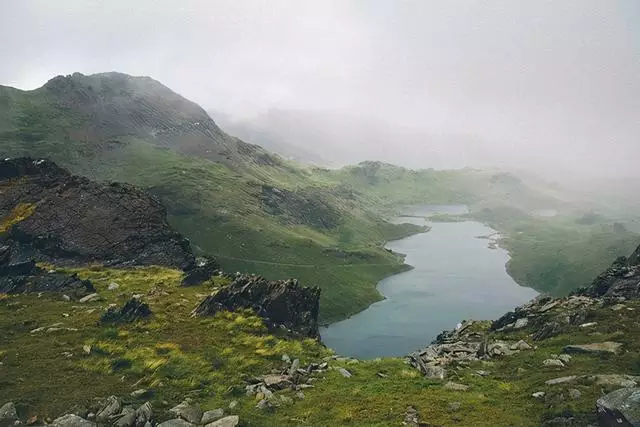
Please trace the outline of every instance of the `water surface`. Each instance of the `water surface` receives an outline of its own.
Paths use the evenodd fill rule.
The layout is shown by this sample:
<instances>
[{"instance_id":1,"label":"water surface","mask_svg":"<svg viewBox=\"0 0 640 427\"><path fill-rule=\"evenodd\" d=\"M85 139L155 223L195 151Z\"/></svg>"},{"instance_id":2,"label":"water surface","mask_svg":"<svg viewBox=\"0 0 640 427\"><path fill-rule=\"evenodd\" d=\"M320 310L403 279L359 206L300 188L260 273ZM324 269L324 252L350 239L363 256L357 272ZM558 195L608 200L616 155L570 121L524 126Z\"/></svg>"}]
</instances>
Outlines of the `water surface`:
<instances>
[{"instance_id":1,"label":"water surface","mask_svg":"<svg viewBox=\"0 0 640 427\"><path fill-rule=\"evenodd\" d=\"M406 263L413 266L413 270L392 276L379 282L378 289L387 298L348 319L321 329L322 341L342 355L360 358L372 358L380 356L401 356L429 344L442 330L455 328L456 324L463 319L494 319L534 297L537 293L532 289L519 286L505 271L505 264L508 260L508 253L501 248L493 249L488 248L489 240L477 237L492 235L495 230L473 221L450 223L426 223L432 227L431 231L389 243L386 247L396 252L406 254ZM420 207L409 211L410 215L427 215L435 213L466 213L458 207ZM402 222L425 223L420 217L401 218Z\"/></svg>"}]
</instances>

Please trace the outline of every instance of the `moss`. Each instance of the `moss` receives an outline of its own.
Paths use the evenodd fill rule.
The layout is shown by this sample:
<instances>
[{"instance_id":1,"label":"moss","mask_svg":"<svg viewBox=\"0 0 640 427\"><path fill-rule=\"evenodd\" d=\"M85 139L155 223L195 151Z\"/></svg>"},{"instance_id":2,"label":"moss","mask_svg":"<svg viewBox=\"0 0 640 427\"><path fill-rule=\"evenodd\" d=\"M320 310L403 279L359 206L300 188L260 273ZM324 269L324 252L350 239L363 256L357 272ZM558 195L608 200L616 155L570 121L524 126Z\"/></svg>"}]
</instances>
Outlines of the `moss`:
<instances>
[{"instance_id":1,"label":"moss","mask_svg":"<svg viewBox=\"0 0 640 427\"><path fill-rule=\"evenodd\" d=\"M0 233L8 231L12 226L24 220L33 214L36 208L35 204L25 203L18 203L12 210L9 214L4 217L0 219Z\"/></svg>"}]
</instances>

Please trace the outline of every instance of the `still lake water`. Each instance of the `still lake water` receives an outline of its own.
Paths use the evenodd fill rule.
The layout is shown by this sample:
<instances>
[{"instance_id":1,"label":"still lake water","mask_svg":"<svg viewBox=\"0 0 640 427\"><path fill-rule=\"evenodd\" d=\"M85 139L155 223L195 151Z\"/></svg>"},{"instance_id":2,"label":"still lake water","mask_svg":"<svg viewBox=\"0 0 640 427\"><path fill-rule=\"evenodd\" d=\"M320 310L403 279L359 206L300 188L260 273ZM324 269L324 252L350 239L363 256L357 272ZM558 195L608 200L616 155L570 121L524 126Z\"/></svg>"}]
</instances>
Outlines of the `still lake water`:
<instances>
[{"instance_id":1,"label":"still lake water","mask_svg":"<svg viewBox=\"0 0 640 427\"><path fill-rule=\"evenodd\" d=\"M426 223L432 227L431 231L391 242L386 247L396 252L406 254L406 263L413 266L413 270L389 277L379 282L378 289L386 298L350 318L321 329L322 341L341 355L366 359L385 356L402 356L427 345L444 329L452 329L463 319L494 319L536 296L537 292L532 289L519 286L506 272L505 265L509 258L508 253L501 248L488 249L489 240L476 237L494 234L495 230L475 221L452 223ZM427 215L435 213L465 213L465 206L424 206L412 208L406 212L411 215ZM397 222L425 223L424 218L402 217Z\"/></svg>"}]
</instances>

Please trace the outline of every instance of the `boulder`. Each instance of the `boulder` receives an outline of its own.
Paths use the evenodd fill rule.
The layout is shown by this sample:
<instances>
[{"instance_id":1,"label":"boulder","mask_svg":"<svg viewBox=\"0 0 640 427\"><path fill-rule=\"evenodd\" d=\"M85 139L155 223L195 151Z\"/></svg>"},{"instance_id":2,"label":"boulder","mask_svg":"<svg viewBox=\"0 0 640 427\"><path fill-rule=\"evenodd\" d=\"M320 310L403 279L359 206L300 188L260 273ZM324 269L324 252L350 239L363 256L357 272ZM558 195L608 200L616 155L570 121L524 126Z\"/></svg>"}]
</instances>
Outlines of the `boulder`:
<instances>
[{"instance_id":1,"label":"boulder","mask_svg":"<svg viewBox=\"0 0 640 427\"><path fill-rule=\"evenodd\" d=\"M185 275L182 281L182 286L190 286L197 285L209 279L219 270L220 266L213 258L207 257L198 257L195 262L195 265L189 270L185 271Z\"/></svg>"},{"instance_id":2,"label":"boulder","mask_svg":"<svg viewBox=\"0 0 640 427\"><path fill-rule=\"evenodd\" d=\"M144 303L138 298L132 298L124 304L121 308L111 307L102 315L101 320L102 323L130 323L140 319L148 318L151 314L151 311L148 304Z\"/></svg>"},{"instance_id":3,"label":"boulder","mask_svg":"<svg viewBox=\"0 0 640 427\"><path fill-rule=\"evenodd\" d=\"M96 427L95 423L87 420L74 414L68 414L54 420L49 426L56 427Z\"/></svg>"},{"instance_id":4,"label":"boulder","mask_svg":"<svg viewBox=\"0 0 640 427\"><path fill-rule=\"evenodd\" d=\"M561 360L557 359L547 359L543 361L543 366L548 367L555 367L562 368L565 366L563 362Z\"/></svg>"},{"instance_id":5,"label":"boulder","mask_svg":"<svg viewBox=\"0 0 640 427\"><path fill-rule=\"evenodd\" d=\"M338 370L342 376L348 378L352 377L352 374L347 370L343 368L339 368Z\"/></svg>"},{"instance_id":6,"label":"boulder","mask_svg":"<svg viewBox=\"0 0 640 427\"><path fill-rule=\"evenodd\" d=\"M18 416L15 404L12 402L8 402L0 407L0 426L4 426L13 425L14 421L18 420Z\"/></svg>"},{"instance_id":7,"label":"boulder","mask_svg":"<svg viewBox=\"0 0 640 427\"><path fill-rule=\"evenodd\" d=\"M564 347L563 352L568 353L582 353L598 355L599 354L615 354L619 351L622 346L622 343L612 342L602 342L600 343L596 343L580 345L569 345Z\"/></svg>"},{"instance_id":8,"label":"boulder","mask_svg":"<svg viewBox=\"0 0 640 427\"><path fill-rule=\"evenodd\" d=\"M157 427L195 427L196 425L182 419L178 418L174 419L172 419L161 423L156 426Z\"/></svg>"},{"instance_id":9,"label":"boulder","mask_svg":"<svg viewBox=\"0 0 640 427\"><path fill-rule=\"evenodd\" d=\"M146 402L138 408L135 413L135 427L143 427L146 423L151 421L153 417L153 408L150 402Z\"/></svg>"},{"instance_id":10,"label":"boulder","mask_svg":"<svg viewBox=\"0 0 640 427\"><path fill-rule=\"evenodd\" d=\"M205 427L236 427L239 423L239 417L236 415L231 415L233 416L228 416L220 419L211 423L205 425Z\"/></svg>"},{"instance_id":11,"label":"boulder","mask_svg":"<svg viewBox=\"0 0 640 427\"><path fill-rule=\"evenodd\" d=\"M109 421L113 417L121 412L122 408L120 399L115 396L109 396L102 408L96 413L96 419L98 423L105 423Z\"/></svg>"},{"instance_id":12,"label":"boulder","mask_svg":"<svg viewBox=\"0 0 640 427\"><path fill-rule=\"evenodd\" d=\"M596 404L598 420L601 426L640 426L640 388L624 388L612 392L604 396L597 400Z\"/></svg>"},{"instance_id":13,"label":"boulder","mask_svg":"<svg viewBox=\"0 0 640 427\"><path fill-rule=\"evenodd\" d=\"M231 285L223 288L213 295L207 297L197 306L191 315L196 316L212 315L222 310L234 311L240 309L251 308L264 319L266 324L270 329L275 330L284 328L296 335L315 338L319 338L318 317L320 289L316 287L305 287L300 285L297 280L277 281L270 281L258 276L238 275Z\"/></svg>"},{"instance_id":14,"label":"boulder","mask_svg":"<svg viewBox=\"0 0 640 427\"><path fill-rule=\"evenodd\" d=\"M116 415L112 417L113 422L112 423L114 427L134 427L136 420L136 410L131 407L125 407L120 414Z\"/></svg>"},{"instance_id":15,"label":"boulder","mask_svg":"<svg viewBox=\"0 0 640 427\"><path fill-rule=\"evenodd\" d=\"M189 422L189 423L198 424L200 423L203 415L203 411L198 404L194 403L187 399L175 407L170 409L169 412L173 413L178 417L183 419Z\"/></svg>"},{"instance_id":16,"label":"boulder","mask_svg":"<svg viewBox=\"0 0 640 427\"><path fill-rule=\"evenodd\" d=\"M224 411L221 407L217 409L211 410L204 412L204 413L201 420L201 424L207 425L224 417Z\"/></svg>"}]
</instances>

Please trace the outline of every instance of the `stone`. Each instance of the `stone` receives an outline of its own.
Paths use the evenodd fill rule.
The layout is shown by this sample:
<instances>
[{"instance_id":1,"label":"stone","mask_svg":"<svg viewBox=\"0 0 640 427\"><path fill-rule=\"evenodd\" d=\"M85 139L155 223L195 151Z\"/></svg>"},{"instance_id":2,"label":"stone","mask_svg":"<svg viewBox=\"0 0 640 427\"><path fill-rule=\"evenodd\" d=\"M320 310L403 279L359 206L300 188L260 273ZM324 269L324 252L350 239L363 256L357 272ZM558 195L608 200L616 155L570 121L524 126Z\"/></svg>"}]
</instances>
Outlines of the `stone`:
<instances>
[{"instance_id":1,"label":"stone","mask_svg":"<svg viewBox=\"0 0 640 427\"><path fill-rule=\"evenodd\" d=\"M125 407L120 414L116 415L111 418L115 421L112 423L114 427L134 427L136 420L136 410L130 407Z\"/></svg>"},{"instance_id":2,"label":"stone","mask_svg":"<svg viewBox=\"0 0 640 427\"><path fill-rule=\"evenodd\" d=\"M5 422L11 421L19 419L18 418L16 407L13 402L6 402L0 409L0 422Z\"/></svg>"},{"instance_id":3,"label":"stone","mask_svg":"<svg viewBox=\"0 0 640 427\"><path fill-rule=\"evenodd\" d=\"M96 425L95 423L82 418L74 414L68 414L61 417L55 419L50 425L53 427L95 427Z\"/></svg>"},{"instance_id":4,"label":"stone","mask_svg":"<svg viewBox=\"0 0 640 427\"><path fill-rule=\"evenodd\" d=\"M295 395L298 399L302 400L306 397L305 396L304 392L300 391L297 391Z\"/></svg>"},{"instance_id":5,"label":"stone","mask_svg":"<svg viewBox=\"0 0 640 427\"><path fill-rule=\"evenodd\" d=\"M115 396L111 396L107 398L107 399L101 410L96 413L96 419L98 423L105 423L109 421L112 417L120 413L122 409L121 400Z\"/></svg>"},{"instance_id":6,"label":"stone","mask_svg":"<svg viewBox=\"0 0 640 427\"><path fill-rule=\"evenodd\" d=\"M256 408L263 410L271 407L271 405L268 400L264 399L262 399L257 403Z\"/></svg>"},{"instance_id":7,"label":"stone","mask_svg":"<svg viewBox=\"0 0 640 427\"><path fill-rule=\"evenodd\" d=\"M92 347L89 345L83 345L82 350L83 348L83 352L85 355L89 355L91 353Z\"/></svg>"},{"instance_id":8,"label":"stone","mask_svg":"<svg viewBox=\"0 0 640 427\"><path fill-rule=\"evenodd\" d=\"M545 381L546 386L547 385L554 385L567 383L574 382L578 377L574 375L575 376L571 376L561 377L550 380Z\"/></svg>"},{"instance_id":9,"label":"stone","mask_svg":"<svg viewBox=\"0 0 640 427\"><path fill-rule=\"evenodd\" d=\"M604 396L597 400L596 404L598 419L601 426L635 426L640 425L640 388L623 388L612 392Z\"/></svg>"},{"instance_id":10,"label":"stone","mask_svg":"<svg viewBox=\"0 0 640 427\"><path fill-rule=\"evenodd\" d=\"M284 363L290 364L291 362L290 356L287 354L283 354L281 358Z\"/></svg>"},{"instance_id":11,"label":"stone","mask_svg":"<svg viewBox=\"0 0 640 427\"><path fill-rule=\"evenodd\" d=\"M205 298L192 312L192 316L211 316L222 310L231 311L247 308L251 308L262 318L269 329L280 331L284 329L294 335L315 338L319 337L318 319L320 288L301 286L297 280L277 281L270 281L259 276L239 275L231 284L220 289L216 293Z\"/></svg>"},{"instance_id":12,"label":"stone","mask_svg":"<svg viewBox=\"0 0 640 427\"><path fill-rule=\"evenodd\" d=\"M444 386L444 388L448 390L459 391L468 391L469 387L470 386L449 381Z\"/></svg>"},{"instance_id":13,"label":"stone","mask_svg":"<svg viewBox=\"0 0 640 427\"><path fill-rule=\"evenodd\" d=\"M516 343L510 346L511 351L512 350L517 350L521 351L532 350L532 346L527 343L526 341L522 340L521 340Z\"/></svg>"},{"instance_id":14,"label":"stone","mask_svg":"<svg viewBox=\"0 0 640 427\"><path fill-rule=\"evenodd\" d=\"M459 411L461 407L461 403L459 402L452 402L448 404L448 410L451 412L455 412Z\"/></svg>"},{"instance_id":15,"label":"stone","mask_svg":"<svg viewBox=\"0 0 640 427\"><path fill-rule=\"evenodd\" d=\"M565 365L569 363L572 359L572 356L571 356L567 354L562 354L558 356L558 359L564 363Z\"/></svg>"},{"instance_id":16,"label":"stone","mask_svg":"<svg viewBox=\"0 0 640 427\"><path fill-rule=\"evenodd\" d=\"M619 311L627 307L623 304L616 304L611 307L611 310L615 311Z\"/></svg>"},{"instance_id":17,"label":"stone","mask_svg":"<svg viewBox=\"0 0 640 427\"><path fill-rule=\"evenodd\" d=\"M239 417L236 415L232 415L220 419L211 423L205 425L205 427L234 427L238 425L239 423Z\"/></svg>"},{"instance_id":18,"label":"stone","mask_svg":"<svg viewBox=\"0 0 640 427\"><path fill-rule=\"evenodd\" d=\"M427 368L423 372L425 376L425 377L435 379L444 379L445 375L445 369L440 366L430 365L426 365L425 368Z\"/></svg>"},{"instance_id":19,"label":"stone","mask_svg":"<svg viewBox=\"0 0 640 427\"><path fill-rule=\"evenodd\" d=\"M563 352L568 353L581 353L597 355L600 354L615 354L619 351L622 346L622 343L612 342L602 342L600 343L596 343L580 345L569 345L564 347Z\"/></svg>"},{"instance_id":20,"label":"stone","mask_svg":"<svg viewBox=\"0 0 640 427\"><path fill-rule=\"evenodd\" d=\"M537 399L543 399L545 397L546 393L542 391L538 391L540 392L534 392L531 396Z\"/></svg>"},{"instance_id":21,"label":"stone","mask_svg":"<svg viewBox=\"0 0 640 427\"><path fill-rule=\"evenodd\" d=\"M480 376L483 377L490 375L490 372L483 370L477 370L475 373Z\"/></svg>"},{"instance_id":22,"label":"stone","mask_svg":"<svg viewBox=\"0 0 640 427\"><path fill-rule=\"evenodd\" d=\"M96 301L100 299L100 295L97 293L92 293L90 294L85 296L79 299L79 302L82 303L86 303Z\"/></svg>"},{"instance_id":23,"label":"stone","mask_svg":"<svg viewBox=\"0 0 640 427\"><path fill-rule=\"evenodd\" d=\"M63 301L67 301L67 302L71 300L70 296L66 295L67 294L63 294L61 298L62 298Z\"/></svg>"},{"instance_id":24,"label":"stone","mask_svg":"<svg viewBox=\"0 0 640 427\"><path fill-rule=\"evenodd\" d=\"M570 389L568 392L569 397L573 400L577 400L580 399L581 395L581 392L578 390L574 388L575 389Z\"/></svg>"},{"instance_id":25,"label":"stone","mask_svg":"<svg viewBox=\"0 0 640 427\"><path fill-rule=\"evenodd\" d=\"M562 368L565 366L563 362L561 360L557 359L547 359L543 361L543 365L547 367L557 367Z\"/></svg>"},{"instance_id":26,"label":"stone","mask_svg":"<svg viewBox=\"0 0 640 427\"><path fill-rule=\"evenodd\" d=\"M218 420L223 417L224 417L224 410L221 408L217 408L217 409L206 411L204 413L201 420L201 424L205 424L206 425L213 422Z\"/></svg>"},{"instance_id":27,"label":"stone","mask_svg":"<svg viewBox=\"0 0 640 427\"><path fill-rule=\"evenodd\" d=\"M416 408L412 406L409 406L405 412L405 419L404 417L403 425L411 426L412 427L416 427L420 426L420 419L419 414Z\"/></svg>"},{"instance_id":28,"label":"stone","mask_svg":"<svg viewBox=\"0 0 640 427\"><path fill-rule=\"evenodd\" d=\"M236 407L238 403L236 400L233 400L229 403L228 408L231 409L232 409Z\"/></svg>"},{"instance_id":29,"label":"stone","mask_svg":"<svg viewBox=\"0 0 640 427\"><path fill-rule=\"evenodd\" d=\"M135 427L144 427L146 423L152 422L153 414L153 408L150 402L146 401L143 405L136 409L135 416Z\"/></svg>"},{"instance_id":30,"label":"stone","mask_svg":"<svg viewBox=\"0 0 640 427\"><path fill-rule=\"evenodd\" d=\"M199 405L195 403L193 403L189 400L186 400L181 403L173 408L169 409L169 413L170 412L176 415L176 416L194 424L199 424L203 416L203 412Z\"/></svg>"},{"instance_id":31,"label":"stone","mask_svg":"<svg viewBox=\"0 0 640 427\"><path fill-rule=\"evenodd\" d=\"M110 307L101 317L101 323L130 323L140 319L144 319L148 317L152 314L148 304L144 303L138 298L132 298L126 302L124 306L120 308Z\"/></svg>"},{"instance_id":32,"label":"stone","mask_svg":"<svg viewBox=\"0 0 640 427\"><path fill-rule=\"evenodd\" d=\"M513 329L520 329L525 327L528 325L529 319L525 317L526 318L521 318L517 320L516 321L513 327Z\"/></svg>"},{"instance_id":33,"label":"stone","mask_svg":"<svg viewBox=\"0 0 640 427\"><path fill-rule=\"evenodd\" d=\"M207 257L196 257L195 264L191 269L185 271L185 275L182 281L182 286L189 286L198 285L208 280L219 270L220 266L213 258Z\"/></svg>"},{"instance_id":34,"label":"stone","mask_svg":"<svg viewBox=\"0 0 640 427\"><path fill-rule=\"evenodd\" d=\"M287 388L292 384L289 376L273 374L268 374L270 375L265 375L261 378L264 383L268 388L277 390Z\"/></svg>"},{"instance_id":35,"label":"stone","mask_svg":"<svg viewBox=\"0 0 640 427\"><path fill-rule=\"evenodd\" d=\"M587 322L589 323L584 323L579 325L579 327L584 328L590 327L594 326L598 324L597 322Z\"/></svg>"},{"instance_id":36,"label":"stone","mask_svg":"<svg viewBox=\"0 0 640 427\"><path fill-rule=\"evenodd\" d=\"M116 282L112 282L108 285L107 289L111 291L113 290L117 290L119 288L119 284L115 283Z\"/></svg>"},{"instance_id":37,"label":"stone","mask_svg":"<svg viewBox=\"0 0 640 427\"><path fill-rule=\"evenodd\" d=\"M300 360L296 358L297 359L294 359L288 372L289 372L289 375L294 375L300 366Z\"/></svg>"},{"instance_id":38,"label":"stone","mask_svg":"<svg viewBox=\"0 0 640 427\"><path fill-rule=\"evenodd\" d=\"M190 423L182 419L178 418L176 419L172 419L159 424L155 427L195 427L195 424Z\"/></svg>"},{"instance_id":39,"label":"stone","mask_svg":"<svg viewBox=\"0 0 640 427\"><path fill-rule=\"evenodd\" d=\"M603 385L615 387L623 387L628 388L637 387L640 382L640 377L636 376L615 374L601 374L591 377L587 377L593 380L599 385Z\"/></svg>"},{"instance_id":40,"label":"stone","mask_svg":"<svg viewBox=\"0 0 640 427\"><path fill-rule=\"evenodd\" d=\"M352 377L352 374L347 370L343 368L339 368L338 370L342 376L348 378Z\"/></svg>"}]
</instances>

